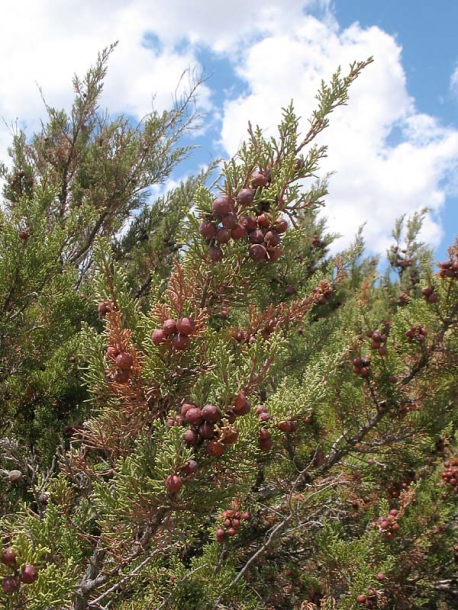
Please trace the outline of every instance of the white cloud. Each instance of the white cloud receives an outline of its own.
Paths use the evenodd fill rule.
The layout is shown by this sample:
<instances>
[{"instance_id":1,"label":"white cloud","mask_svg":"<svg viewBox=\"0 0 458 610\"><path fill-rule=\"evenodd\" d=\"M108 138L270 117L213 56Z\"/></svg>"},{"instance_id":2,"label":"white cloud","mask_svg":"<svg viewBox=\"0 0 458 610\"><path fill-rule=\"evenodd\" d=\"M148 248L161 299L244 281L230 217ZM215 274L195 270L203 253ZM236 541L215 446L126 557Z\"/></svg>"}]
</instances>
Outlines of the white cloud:
<instances>
[{"instance_id":1,"label":"white cloud","mask_svg":"<svg viewBox=\"0 0 458 610\"><path fill-rule=\"evenodd\" d=\"M70 0L64 3L56 3L51 0L8 0L2 10L5 25L0 38L0 82L9 84L3 87L0 102L0 116L8 124L19 118L28 128L28 133L38 128L40 118L45 117L45 109L37 86L41 87L47 103L56 108L69 107L73 97L71 79L75 73L82 76L95 61L98 52L119 39L119 45L111 56L102 102L113 113L124 111L140 118L152 110L153 106L160 111L171 107L175 93L182 94L190 83L186 78L179 80L186 70L195 68L199 73L199 66L192 47L177 52L168 44L156 53L144 44L144 36L156 26L154 11L146 7L152 4L158 6L163 3L150 3L139 0L101 0L94 2L87 0ZM0 129L0 158L5 158L5 149L11 138L5 127ZM209 88L204 85L199 88L200 104L209 108ZM182 23L182 31L187 31Z\"/></svg>"},{"instance_id":2,"label":"white cloud","mask_svg":"<svg viewBox=\"0 0 458 610\"><path fill-rule=\"evenodd\" d=\"M182 73L191 66L199 70L198 53L203 47L229 60L246 87L243 95L227 101L222 109L211 107L211 80L200 88L200 104L213 113L206 125L222 124L221 142L228 154L234 154L245 136L248 119L272 133L284 108L293 98L304 128L315 103L314 98L322 78L329 79L339 64L345 70L350 63L374 55L375 60L351 87L349 105L335 112L321 142L329 144L329 156L323 165L323 172L332 171L327 210L331 230L346 234L340 245L347 244L360 224L367 221L365 233L368 243L375 251L385 248L395 217L430 205L436 212L425 222L425 236L436 246L441 236L438 213L445 202L458 161L458 132L442 127L435 118L418 112L408 92L399 43L377 27L363 28L356 24L342 31L334 18L331 0L238 0L229 2L204 0L153 2L149 0L69 0L57 3L52 0L5 0L2 12L4 26L0 40L0 82L5 83L0 100L0 116L9 123L18 117L27 125L29 133L36 128L45 111L35 82L42 87L47 102L54 107L69 107L72 97L70 83L73 73L83 74L94 61L98 51L119 39L119 45L111 57L102 103L112 112L126 111L140 118L154 107L160 110L169 108ZM11 138L8 130L0 125L0 158L5 158L5 149ZM147 34L157 37L158 46L145 44ZM309 8L320 9L320 19L306 13ZM458 91L458 68L450 82Z\"/></svg>"},{"instance_id":3,"label":"white cloud","mask_svg":"<svg viewBox=\"0 0 458 610\"><path fill-rule=\"evenodd\" d=\"M339 109L331 116L331 126L320 138L320 142L330 145L328 157L322 164L323 173L333 171L325 213L331 230L345 236L335 244L337 249L349 244L359 225L366 223L364 234L369 247L375 251L385 251L395 219L403 214L410 214L427 206L433 210L424 225L423 238L432 245L438 245L443 233L436 214L444 204L447 192L447 180L458 167L458 131L441 127L434 118L418 112L408 92L401 60L401 49L393 37L375 27L364 29L357 24L340 32L333 24L304 15L291 25L286 36L273 23L270 35L250 46L238 67L238 75L247 81L248 93L226 103L222 131L222 143L231 155L238 147L248 119L265 128L267 133L275 133L275 126L280 119L280 108L294 98L296 110L306 120L315 106L314 96L322 79L328 80L339 64L344 73L350 63L373 55L376 61L366 68L351 88L349 105ZM302 120L303 131L307 130L307 122Z\"/></svg>"}]
</instances>

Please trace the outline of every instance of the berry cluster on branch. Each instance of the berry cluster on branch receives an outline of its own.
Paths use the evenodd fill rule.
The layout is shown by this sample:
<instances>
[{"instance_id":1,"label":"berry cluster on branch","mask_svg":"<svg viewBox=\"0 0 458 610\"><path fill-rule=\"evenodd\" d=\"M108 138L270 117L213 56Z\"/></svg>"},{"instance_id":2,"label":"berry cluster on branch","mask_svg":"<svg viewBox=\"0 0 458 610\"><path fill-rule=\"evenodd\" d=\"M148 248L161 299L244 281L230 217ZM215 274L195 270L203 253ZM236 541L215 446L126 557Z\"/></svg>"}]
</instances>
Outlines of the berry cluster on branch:
<instances>
[{"instance_id":1,"label":"berry cluster on branch","mask_svg":"<svg viewBox=\"0 0 458 610\"><path fill-rule=\"evenodd\" d=\"M38 579L38 571L33 565L27 564L20 565L20 561L12 547L8 547L2 551L0 558L0 562L8 568L8 572L1 580L2 591L8 595L12 595L20 589L21 583L28 585L32 584Z\"/></svg>"}]
</instances>

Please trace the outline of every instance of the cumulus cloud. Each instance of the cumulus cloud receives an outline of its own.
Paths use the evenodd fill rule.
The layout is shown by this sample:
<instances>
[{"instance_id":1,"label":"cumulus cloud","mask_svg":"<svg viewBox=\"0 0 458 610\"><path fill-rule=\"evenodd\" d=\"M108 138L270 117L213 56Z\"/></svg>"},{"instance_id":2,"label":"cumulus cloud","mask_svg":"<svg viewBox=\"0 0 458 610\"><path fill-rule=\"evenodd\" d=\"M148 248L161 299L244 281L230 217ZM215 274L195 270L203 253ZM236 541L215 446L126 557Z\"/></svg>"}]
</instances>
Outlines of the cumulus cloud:
<instances>
[{"instance_id":1,"label":"cumulus cloud","mask_svg":"<svg viewBox=\"0 0 458 610\"><path fill-rule=\"evenodd\" d=\"M248 119L273 134L284 108L293 98L305 132L321 79L328 80L339 64L345 70L352 61L374 56L375 60L352 86L349 105L335 112L321 142L329 145L329 155L322 167L323 173L333 171L326 211L331 229L345 235L338 247L348 244L360 224L366 222L365 236L369 246L377 252L385 248L395 217L429 206L434 210L425 223L425 238L434 246L441 240L440 211L453 184L458 158L458 132L440 125L436 118L420 113L408 91L399 42L377 27L364 28L357 24L342 30L333 15L331 0L233 0L229 3L217 0L151 2L147 0L70 0L58 4L52 0L6 0L2 13L5 25L0 42L0 78L3 85L0 101L0 115L8 123L19 117L32 132L45 112L36 84L40 85L50 106L69 108L72 96L69 84L73 73L83 74L101 49L119 39L119 44L110 61L102 103L112 112L127 112L139 118L154 107L160 110L170 107L181 76L189 66L199 72L202 49L229 62L243 86L241 95L228 97L222 106L215 106L211 79L199 89L199 104L211 113L205 127L220 125L219 144L227 155L235 153L246 134ZM0 127L0 159L5 157L5 148L12 135ZM458 90L458 69L450 85ZM190 84L185 78L177 95Z\"/></svg>"},{"instance_id":2,"label":"cumulus cloud","mask_svg":"<svg viewBox=\"0 0 458 610\"><path fill-rule=\"evenodd\" d=\"M394 38L376 27L363 29L357 24L340 31L334 22L325 22L304 14L300 19L291 24L287 36L274 23L269 34L251 45L238 65L238 74L249 85L249 93L226 102L222 130L222 143L230 154L235 153L248 118L266 128L266 133L275 133L275 126L280 119L280 108L293 99L298 113L307 119L315 105L314 96L322 78L329 79L339 64L345 70L352 61L374 56L375 60L352 86L348 106L338 109L331 118L331 125L320 140L329 146L328 157L323 164L323 172L334 172L330 179L326 211L330 229L345 236L336 243L336 249L347 245L360 225L366 223L364 234L369 247L378 252L385 250L395 219L403 214L410 214L427 206L432 210L425 223L422 237L432 245L437 246L443 234L437 215L446 200L448 181L458 166L458 131L441 127L435 118L418 112L413 99L409 96L401 60L401 48ZM306 130L307 124L304 119L301 126Z\"/></svg>"},{"instance_id":3,"label":"cumulus cloud","mask_svg":"<svg viewBox=\"0 0 458 610\"><path fill-rule=\"evenodd\" d=\"M56 108L69 107L72 99L71 79L75 73L82 76L95 61L98 52L119 40L119 44L111 58L101 106L107 106L112 113L127 112L139 118L154 109L161 111L172 106L174 99L188 90L192 80L181 76L191 69L199 74L199 64L191 45L177 51L172 44L165 44L156 49L147 44L145 36L155 28L154 10L147 9L149 3L138 0L101 0L94 2L87 0L70 0L64 3L57 3L52 0L24 0L17 2L8 0L2 8L5 27L0 38L0 81L2 85L2 95L0 99L0 116L6 124L11 124L18 118L31 132L39 126L39 120L45 116L45 108L39 92L39 86L48 104ZM11 138L9 130L3 126L0 130L0 156L5 159L5 149ZM208 86L202 85L199 89L199 104L205 108L210 108Z\"/></svg>"}]
</instances>

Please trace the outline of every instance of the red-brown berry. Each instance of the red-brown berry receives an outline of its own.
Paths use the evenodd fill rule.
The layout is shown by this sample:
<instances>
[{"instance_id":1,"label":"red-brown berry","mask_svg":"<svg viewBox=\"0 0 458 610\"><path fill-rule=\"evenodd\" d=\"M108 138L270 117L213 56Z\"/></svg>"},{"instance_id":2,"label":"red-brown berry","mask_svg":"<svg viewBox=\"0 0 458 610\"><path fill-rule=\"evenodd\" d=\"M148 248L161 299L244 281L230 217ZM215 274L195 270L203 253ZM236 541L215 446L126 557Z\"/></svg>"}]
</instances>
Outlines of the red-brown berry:
<instances>
[{"instance_id":1,"label":"red-brown berry","mask_svg":"<svg viewBox=\"0 0 458 610\"><path fill-rule=\"evenodd\" d=\"M26 584L31 584L37 580L38 576L38 570L32 565L27 564L22 567L19 577L21 581Z\"/></svg>"},{"instance_id":2,"label":"red-brown berry","mask_svg":"<svg viewBox=\"0 0 458 610\"><path fill-rule=\"evenodd\" d=\"M215 245L211 245L208 250L209 257L212 262L218 262L222 260L224 256L223 252L220 247L221 246Z\"/></svg>"},{"instance_id":3,"label":"red-brown berry","mask_svg":"<svg viewBox=\"0 0 458 610\"><path fill-rule=\"evenodd\" d=\"M184 350L189 347L191 340L189 336L188 335L180 334L175 334L172 339L172 343L173 347L177 350Z\"/></svg>"},{"instance_id":4,"label":"red-brown berry","mask_svg":"<svg viewBox=\"0 0 458 610\"><path fill-rule=\"evenodd\" d=\"M178 493L182 487L183 486L183 482L180 476L179 476L175 474L168 476L165 481L165 485L167 489L170 493Z\"/></svg>"},{"instance_id":5,"label":"red-brown berry","mask_svg":"<svg viewBox=\"0 0 458 610\"><path fill-rule=\"evenodd\" d=\"M215 223L208 221L203 221L200 226L199 229L200 233L204 239L211 240L209 239L214 239L216 237L217 227Z\"/></svg>"},{"instance_id":6,"label":"red-brown berry","mask_svg":"<svg viewBox=\"0 0 458 610\"><path fill-rule=\"evenodd\" d=\"M252 244L249 249L249 255L253 260L258 261L266 260L268 256L267 254L267 250L264 245L260 244Z\"/></svg>"},{"instance_id":7,"label":"red-brown berry","mask_svg":"<svg viewBox=\"0 0 458 610\"><path fill-rule=\"evenodd\" d=\"M15 553L12 547L7 547L3 552L0 558L0 561L5 565L9 567L16 568L17 566L17 558Z\"/></svg>"},{"instance_id":8,"label":"red-brown berry","mask_svg":"<svg viewBox=\"0 0 458 610\"><path fill-rule=\"evenodd\" d=\"M215 405L208 404L203 407L201 412L203 419L207 421L208 422L215 423L217 422L222 418L218 409Z\"/></svg>"},{"instance_id":9,"label":"red-brown berry","mask_svg":"<svg viewBox=\"0 0 458 610\"><path fill-rule=\"evenodd\" d=\"M252 173L251 177L251 181L250 183L252 188L265 187L268 183L268 179L265 175L265 174L259 171L256 171Z\"/></svg>"},{"instance_id":10,"label":"red-brown berry","mask_svg":"<svg viewBox=\"0 0 458 610\"><path fill-rule=\"evenodd\" d=\"M157 346L163 345L166 340L166 336L163 329L155 329L152 334L152 339L153 343Z\"/></svg>"},{"instance_id":11,"label":"red-brown berry","mask_svg":"<svg viewBox=\"0 0 458 610\"><path fill-rule=\"evenodd\" d=\"M183 335L192 335L195 331L195 321L188 317L182 317L177 321L176 326L177 332Z\"/></svg>"},{"instance_id":12,"label":"red-brown berry","mask_svg":"<svg viewBox=\"0 0 458 610\"><path fill-rule=\"evenodd\" d=\"M212 204L212 210L215 215L219 217L223 217L232 212L232 203L229 197L224 196L214 200Z\"/></svg>"},{"instance_id":13,"label":"red-brown berry","mask_svg":"<svg viewBox=\"0 0 458 610\"><path fill-rule=\"evenodd\" d=\"M176 321L173 319L168 319L163 322L163 330L166 337L170 336L176 333L177 331L176 325Z\"/></svg>"},{"instance_id":14,"label":"red-brown berry","mask_svg":"<svg viewBox=\"0 0 458 610\"><path fill-rule=\"evenodd\" d=\"M255 190L253 189L249 189L245 188L240 190L237 195L237 202L242 205L250 205L253 203Z\"/></svg>"},{"instance_id":15,"label":"red-brown berry","mask_svg":"<svg viewBox=\"0 0 458 610\"><path fill-rule=\"evenodd\" d=\"M198 407L193 407L186 411L186 412L184 416L185 417L185 421L189 424L198 426L202 424L204 420L202 416L202 412L200 408Z\"/></svg>"},{"instance_id":16,"label":"red-brown berry","mask_svg":"<svg viewBox=\"0 0 458 610\"><path fill-rule=\"evenodd\" d=\"M2 580L2 588L3 592L9 595L11 595L15 593L19 588L20 587L20 583L18 579L12 575L6 575Z\"/></svg>"},{"instance_id":17,"label":"red-brown berry","mask_svg":"<svg viewBox=\"0 0 458 610\"><path fill-rule=\"evenodd\" d=\"M134 363L134 359L133 358L129 353L125 352L121 352L116 358L116 366L120 369L124 371L125 370L127 371L131 369Z\"/></svg>"},{"instance_id":18,"label":"red-brown berry","mask_svg":"<svg viewBox=\"0 0 458 610\"><path fill-rule=\"evenodd\" d=\"M219 457L224 453L225 449L225 448L224 444L220 442L215 440L211 440L208 444L207 447L207 451L211 456L215 457Z\"/></svg>"}]
</instances>

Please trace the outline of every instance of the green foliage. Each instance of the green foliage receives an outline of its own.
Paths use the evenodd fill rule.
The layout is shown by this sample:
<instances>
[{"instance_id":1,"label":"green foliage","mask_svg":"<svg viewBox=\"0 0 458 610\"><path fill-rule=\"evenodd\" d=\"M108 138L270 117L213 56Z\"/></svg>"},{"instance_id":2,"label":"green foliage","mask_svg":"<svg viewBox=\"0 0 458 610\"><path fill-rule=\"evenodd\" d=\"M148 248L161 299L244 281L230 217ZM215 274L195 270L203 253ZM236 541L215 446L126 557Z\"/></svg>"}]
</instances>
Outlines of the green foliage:
<instances>
[{"instance_id":1,"label":"green foliage","mask_svg":"<svg viewBox=\"0 0 458 610\"><path fill-rule=\"evenodd\" d=\"M194 610L297 610L371 608L456 608L458 479L456 385L458 362L458 245L452 247L435 275L429 251L419 239L424 212L396 221L386 274L378 273L384 262L365 256L361 230L350 248L331 258L325 220L318 212L325 203L326 181L318 171L327 147L314 144L335 108L347 103L350 84L371 60L352 65L346 77L339 70L328 84L322 84L306 135L298 133L299 119L292 104L284 109L277 136L266 138L261 128L249 126L247 139L235 157L223 163L211 188L207 183L218 167L208 167L153 201L151 194L191 150L179 145L182 134L192 126L194 89L170 112L148 114L137 126L127 116L109 117L97 108L111 48L104 51L83 79L74 78L75 100L69 112L47 107L48 120L30 140L21 131L13 139L11 168L1 165L5 184L0 237L0 388L2 427L0 446L1 531L3 540L1 604L6 608L85 610L91 608ZM37 570L38 579L23 577L25 564Z\"/></svg>"}]
</instances>

